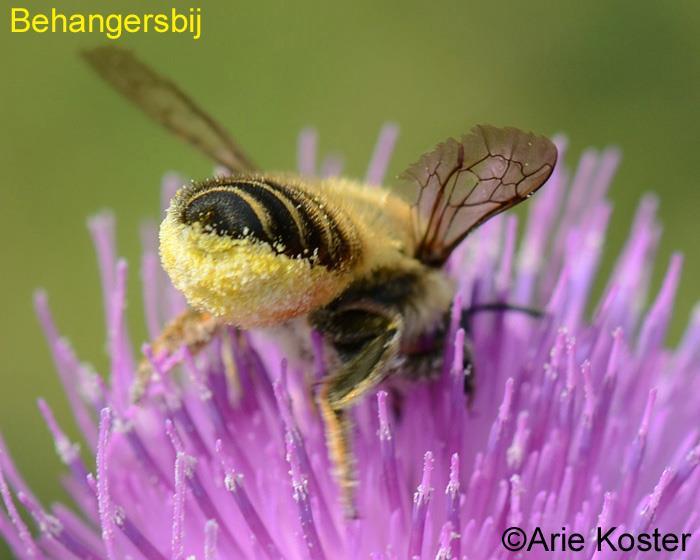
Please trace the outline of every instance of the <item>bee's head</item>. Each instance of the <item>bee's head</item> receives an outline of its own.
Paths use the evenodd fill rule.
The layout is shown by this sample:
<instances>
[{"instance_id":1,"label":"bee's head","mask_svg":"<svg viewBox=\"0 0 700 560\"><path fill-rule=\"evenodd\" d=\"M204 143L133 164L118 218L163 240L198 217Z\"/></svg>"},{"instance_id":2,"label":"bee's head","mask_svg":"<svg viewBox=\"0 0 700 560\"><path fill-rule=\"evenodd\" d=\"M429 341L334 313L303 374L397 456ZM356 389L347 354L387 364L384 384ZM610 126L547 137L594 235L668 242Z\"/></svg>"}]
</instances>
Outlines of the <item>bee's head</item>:
<instances>
[{"instance_id":1,"label":"bee's head","mask_svg":"<svg viewBox=\"0 0 700 560\"><path fill-rule=\"evenodd\" d=\"M258 178L217 178L181 188L172 200L160 230L160 250L162 263L173 282L193 307L204 310L244 328L277 324L326 304L339 294L349 281L347 272L352 258L353 231L326 210L319 216L316 201L308 193Z\"/></svg>"}]
</instances>

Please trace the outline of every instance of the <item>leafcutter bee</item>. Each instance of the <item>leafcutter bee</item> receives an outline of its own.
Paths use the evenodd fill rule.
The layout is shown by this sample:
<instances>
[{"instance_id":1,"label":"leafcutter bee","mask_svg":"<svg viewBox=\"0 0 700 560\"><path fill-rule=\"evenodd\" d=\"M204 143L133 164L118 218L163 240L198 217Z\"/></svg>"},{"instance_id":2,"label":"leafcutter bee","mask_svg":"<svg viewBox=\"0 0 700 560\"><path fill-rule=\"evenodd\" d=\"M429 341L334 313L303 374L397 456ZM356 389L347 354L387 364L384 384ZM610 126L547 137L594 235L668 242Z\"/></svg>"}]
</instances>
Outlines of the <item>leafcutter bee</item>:
<instances>
[{"instance_id":1,"label":"leafcutter bee","mask_svg":"<svg viewBox=\"0 0 700 560\"><path fill-rule=\"evenodd\" d=\"M172 200L159 232L162 265L191 308L171 323L153 347L171 352L184 345L197 352L224 324L246 329L281 325L302 318L322 335L333 365L332 374L321 381L316 396L326 431L327 442L348 511L352 511L353 462L350 447L349 408L394 371L412 376L428 358L440 358L442 334L455 288L442 268L451 253L468 234L491 217L525 200L547 181L555 165L558 151L549 139L516 129L477 126L458 140L450 138L422 156L401 175L403 182L413 186L417 195L412 205L389 190L342 178L314 179L290 173L261 172L223 129L176 86L126 51L113 47L101 47L84 53L88 62L111 85L156 120L227 169L228 174L182 186ZM134 392L136 399L143 393L150 369L142 366ZM430 334L434 345L416 344Z\"/></svg>"}]
</instances>

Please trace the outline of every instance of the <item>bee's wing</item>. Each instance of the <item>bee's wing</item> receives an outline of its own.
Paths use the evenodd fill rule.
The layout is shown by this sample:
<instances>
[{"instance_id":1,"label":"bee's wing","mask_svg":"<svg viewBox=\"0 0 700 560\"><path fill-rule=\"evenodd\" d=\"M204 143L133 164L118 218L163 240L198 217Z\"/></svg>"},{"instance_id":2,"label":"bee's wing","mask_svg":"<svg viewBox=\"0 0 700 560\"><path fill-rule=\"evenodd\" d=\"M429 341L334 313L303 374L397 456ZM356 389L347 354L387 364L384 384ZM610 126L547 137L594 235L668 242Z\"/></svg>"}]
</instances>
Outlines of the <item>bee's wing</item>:
<instances>
[{"instance_id":1,"label":"bee's wing","mask_svg":"<svg viewBox=\"0 0 700 560\"><path fill-rule=\"evenodd\" d=\"M113 46L105 46L83 51L83 56L99 75L152 118L180 137L198 148L209 157L232 171L241 171L255 169L253 164L221 126L197 105L173 83L157 73L141 61L129 51Z\"/></svg>"},{"instance_id":2,"label":"bee's wing","mask_svg":"<svg viewBox=\"0 0 700 560\"><path fill-rule=\"evenodd\" d=\"M401 178L416 185L419 190L413 208L413 225L417 242L416 257L427 264L438 266L445 262L454 248L474 229L491 217L523 201L544 184L551 174L557 160L557 149L549 139L513 128L499 128L481 125L475 127L459 141L450 139L425 154L402 174Z\"/></svg>"}]
</instances>

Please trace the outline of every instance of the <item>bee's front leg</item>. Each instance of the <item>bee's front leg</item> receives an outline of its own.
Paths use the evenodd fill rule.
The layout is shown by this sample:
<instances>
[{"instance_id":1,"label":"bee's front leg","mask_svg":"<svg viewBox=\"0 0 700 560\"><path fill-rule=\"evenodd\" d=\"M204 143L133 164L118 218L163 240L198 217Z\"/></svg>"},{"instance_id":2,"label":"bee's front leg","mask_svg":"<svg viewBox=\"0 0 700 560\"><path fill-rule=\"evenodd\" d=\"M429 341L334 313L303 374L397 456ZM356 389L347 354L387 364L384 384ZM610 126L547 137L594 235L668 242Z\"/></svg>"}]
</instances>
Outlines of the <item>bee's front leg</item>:
<instances>
[{"instance_id":1,"label":"bee's front leg","mask_svg":"<svg viewBox=\"0 0 700 560\"><path fill-rule=\"evenodd\" d=\"M320 382L317 399L325 427L328 450L335 468L335 474L340 486L342 499L347 517L356 517L353 488L356 484L354 458L350 447L351 427L348 410L359 399L379 384L386 376L387 366L398 354L403 327L403 320L399 314L372 302L356 302L331 310L323 310L314 314L311 319L314 326L324 333L325 338L337 351L342 364L337 372Z\"/></svg>"},{"instance_id":2,"label":"bee's front leg","mask_svg":"<svg viewBox=\"0 0 700 560\"><path fill-rule=\"evenodd\" d=\"M464 392L467 396L469 403L473 399L475 376L473 356L472 331L472 318L477 315L483 313L496 313L515 312L520 313L535 319L540 319L545 317L545 313L539 309L503 302L485 303L475 304L462 310L460 321L460 326L465 332L463 351L463 367L465 372L464 383Z\"/></svg>"},{"instance_id":3,"label":"bee's front leg","mask_svg":"<svg viewBox=\"0 0 700 560\"><path fill-rule=\"evenodd\" d=\"M223 325L222 321L208 313L192 309L188 309L167 324L161 333L151 344L152 353L155 357L172 354L183 347L187 347L192 354L196 354L209 343ZM143 397L154 370L149 360L144 357L139 364L136 374L136 378L131 388L131 402L137 402Z\"/></svg>"},{"instance_id":4,"label":"bee's front leg","mask_svg":"<svg viewBox=\"0 0 700 560\"><path fill-rule=\"evenodd\" d=\"M436 332L427 340L422 340L417 349L415 345L402 349L404 359L401 365L401 378L416 381L437 379L445 369L450 370L454 367L460 367L464 376L463 385L463 390L467 400L467 404L471 405L475 389L475 383L473 349L473 345L469 336L465 331L461 351L461 364L455 364L454 360L449 364L444 363L447 353L446 345L456 343L454 338L448 340L445 333L447 331L449 318L447 318L444 330ZM403 399L401 391L396 391L392 400L395 413L399 419L402 415Z\"/></svg>"}]
</instances>

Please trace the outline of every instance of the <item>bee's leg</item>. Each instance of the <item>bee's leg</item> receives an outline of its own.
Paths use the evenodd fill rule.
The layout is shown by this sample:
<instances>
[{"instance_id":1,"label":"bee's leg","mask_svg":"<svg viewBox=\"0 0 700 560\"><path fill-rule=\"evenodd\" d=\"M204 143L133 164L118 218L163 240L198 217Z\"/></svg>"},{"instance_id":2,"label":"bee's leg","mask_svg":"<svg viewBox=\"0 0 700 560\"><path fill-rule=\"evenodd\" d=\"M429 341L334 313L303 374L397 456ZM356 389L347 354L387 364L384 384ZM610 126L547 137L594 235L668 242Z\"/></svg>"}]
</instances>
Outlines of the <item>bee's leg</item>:
<instances>
[{"instance_id":1,"label":"bee's leg","mask_svg":"<svg viewBox=\"0 0 700 560\"><path fill-rule=\"evenodd\" d=\"M407 354L405 362L402 366L402 373L404 377L417 381L434 379L439 377L445 355L445 339L438 339L435 344L434 348ZM470 401L474 391L474 375L473 346L465 328L465 335L462 350L462 369L464 373L464 392ZM453 368L453 364L449 364L449 368Z\"/></svg>"},{"instance_id":2,"label":"bee's leg","mask_svg":"<svg viewBox=\"0 0 700 560\"><path fill-rule=\"evenodd\" d=\"M475 389L475 373L473 355L473 346L469 337L465 331L464 343L462 351L463 352L462 365L464 373L463 389L467 399L467 405L471 406L472 401Z\"/></svg>"},{"instance_id":3,"label":"bee's leg","mask_svg":"<svg viewBox=\"0 0 700 560\"><path fill-rule=\"evenodd\" d=\"M473 357L473 347L471 342L472 330L472 325L471 320L474 315L481 313L492 313L515 312L522 313L536 319L543 318L545 314L542 310L518 305L505 302L495 302L491 303L476 304L466 308L462 312L460 321L460 325L465 333L463 352L463 365L465 373L464 382L464 392L467 396L469 404L471 402L475 387L475 375Z\"/></svg>"},{"instance_id":4,"label":"bee's leg","mask_svg":"<svg viewBox=\"0 0 700 560\"><path fill-rule=\"evenodd\" d=\"M194 355L207 345L223 325L222 321L205 312L188 309L179 315L168 324L161 333L151 344L151 350L155 357L172 354L184 346ZM148 359L144 358L140 362L136 372L136 378L131 388L131 402L138 402L143 396L153 373L152 366Z\"/></svg>"},{"instance_id":5,"label":"bee's leg","mask_svg":"<svg viewBox=\"0 0 700 560\"><path fill-rule=\"evenodd\" d=\"M545 315L542 310L506 302L495 302L491 303L479 303L463 310L460 325L464 330L464 371L466 372L464 378L464 392L467 396L469 403L474 393L474 364L471 340L472 330L472 317L480 313L504 313L509 311L518 313L522 313L536 319L541 319Z\"/></svg>"},{"instance_id":6,"label":"bee's leg","mask_svg":"<svg viewBox=\"0 0 700 560\"><path fill-rule=\"evenodd\" d=\"M339 482L343 504L348 517L356 517L353 488L356 484L354 459L350 447L351 426L347 411L350 407L385 378L388 364L398 355L404 320L399 315L375 305L362 306L354 305L335 311L324 311L321 320L317 321L330 343L337 347L343 362L338 372L320 382L317 398L325 429L329 452L335 468L335 474ZM360 334L366 339L360 341Z\"/></svg>"}]
</instances>

